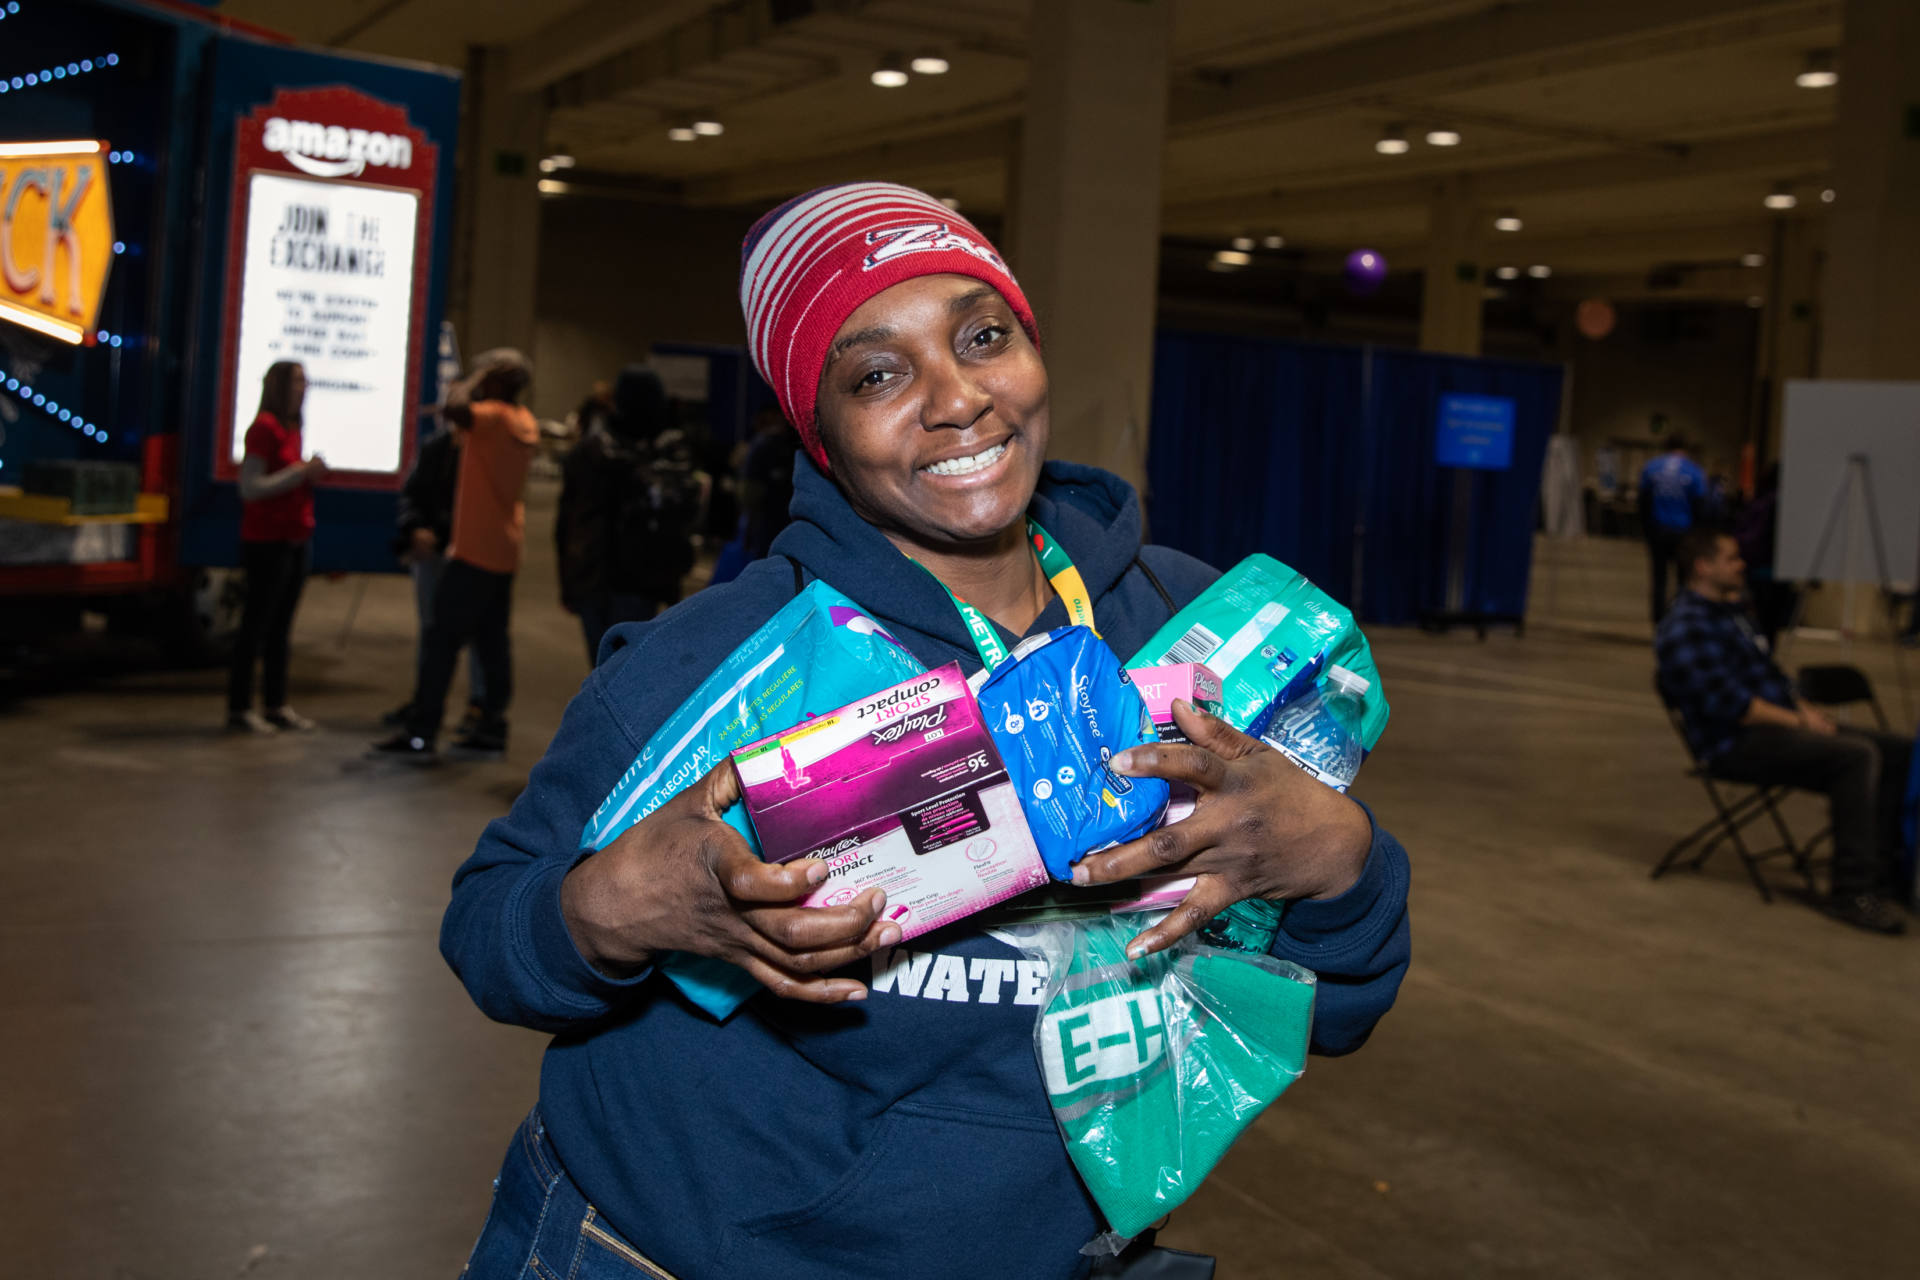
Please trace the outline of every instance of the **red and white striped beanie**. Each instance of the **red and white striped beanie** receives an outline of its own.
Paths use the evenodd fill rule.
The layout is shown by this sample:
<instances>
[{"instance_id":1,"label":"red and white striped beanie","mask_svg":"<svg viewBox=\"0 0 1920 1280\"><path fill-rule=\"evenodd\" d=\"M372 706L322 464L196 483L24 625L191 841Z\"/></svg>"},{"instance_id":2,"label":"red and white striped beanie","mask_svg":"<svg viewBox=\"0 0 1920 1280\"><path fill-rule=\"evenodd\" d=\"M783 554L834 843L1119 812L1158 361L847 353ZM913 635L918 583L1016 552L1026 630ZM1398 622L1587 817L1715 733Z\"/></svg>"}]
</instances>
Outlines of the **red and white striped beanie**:
<instances>
[{"instance_id":1,"label":"red and white striped beanie","mask_svg":"<svg viewBox=\"0 0 1920 1280\"><path fill-rule=\"evenodd\" d=\"M795 426L810 457L825 471L829 468L820 437L815 407L820 376L832 339L849 315L878 293L909 278L948 273L970 276L992 285L1006 299L1029 338L1038 343L1037 327L1027 301L1003 259L979 230L925 192L897 184L869 182L824 187L792 199L763 216L750 230L742 246L741 297L753 363L774 391L788 420Z\"/></svg>"}]
</instances>

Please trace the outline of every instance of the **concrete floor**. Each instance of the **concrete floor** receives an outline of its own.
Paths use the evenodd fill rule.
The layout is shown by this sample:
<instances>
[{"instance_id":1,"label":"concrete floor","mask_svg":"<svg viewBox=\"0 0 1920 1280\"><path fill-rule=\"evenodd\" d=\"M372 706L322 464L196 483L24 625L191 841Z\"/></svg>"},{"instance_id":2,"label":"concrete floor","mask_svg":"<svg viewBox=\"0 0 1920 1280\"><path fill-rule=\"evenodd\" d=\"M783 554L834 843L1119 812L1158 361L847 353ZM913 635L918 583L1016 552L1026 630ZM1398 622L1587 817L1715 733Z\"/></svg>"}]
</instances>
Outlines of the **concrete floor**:
<instances>
[{"instance_id":1,"label":"concrete floor","mask_svg":"<svg viewBox=\"0 0 1920 1280\"><path fill-rule=\"evenodd\" d=\"M1174 1223L1166 1241L1218 1253L1224 1277L1844 1277L1909 1272L1920 1253L1919 937L1891 941L1846 930L1787 900L1764 907L1728 861L1651 884L1646 868L1705 806L1649 690L1640 560L1631 545L1552 547L1536 573L1536 624L1525 639L1376 635L1395 722L1358 788L1415 856L1415 965L1398 1007L1357 1057L1321 1062L1248 1135ZM515 623L520 692L508 762L394 776L353 764L378 715L407 694L412 610L403 579L374 579L344 644L342 627L359 581L312 584L296 632L295 704L327 726L315 737L244 741L219 734L222 674L112 666L15 683L0 711L7 903L0 915L0 1146L0 1273L93 1280L455 1275L480 1224L504 1140L533 1097L542 1036L486 1023L440 961L434 941L450 875L487 819L505 809L585 670L576 628L557 608L547 539L552 493L539 488ZM1886 654L1866 656L1885 690L1897 687ZM1802 642L1795 663L1830 656Z\"/></svg>"}]
</instances>

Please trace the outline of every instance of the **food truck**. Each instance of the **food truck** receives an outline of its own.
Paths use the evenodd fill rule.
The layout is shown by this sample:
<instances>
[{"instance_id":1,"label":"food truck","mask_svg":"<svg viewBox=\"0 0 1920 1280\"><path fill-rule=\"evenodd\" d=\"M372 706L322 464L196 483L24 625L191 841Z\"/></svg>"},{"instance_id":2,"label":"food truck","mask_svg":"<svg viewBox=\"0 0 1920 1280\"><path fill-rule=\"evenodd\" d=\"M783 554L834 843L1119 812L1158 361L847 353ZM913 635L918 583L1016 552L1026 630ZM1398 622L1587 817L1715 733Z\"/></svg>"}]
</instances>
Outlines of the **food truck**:
<instances>
[{"instance_id":1,"label":"food truck","mask_svg":"<svg viewBox=\"0 0 1920 1280\"><path fill-rule=\"evenodd\" d=\"M192 655L232 624L238 598L239 458L266 368L277 359L301 360L308 376L304 439L332 468L316 492L316 571L391 571L394 506L435 400L442 354L461 80L445 69L310 50L178 0L0 0L0 647L32 643L73 626L85 610Z\"/></svg>"}]
</instances>

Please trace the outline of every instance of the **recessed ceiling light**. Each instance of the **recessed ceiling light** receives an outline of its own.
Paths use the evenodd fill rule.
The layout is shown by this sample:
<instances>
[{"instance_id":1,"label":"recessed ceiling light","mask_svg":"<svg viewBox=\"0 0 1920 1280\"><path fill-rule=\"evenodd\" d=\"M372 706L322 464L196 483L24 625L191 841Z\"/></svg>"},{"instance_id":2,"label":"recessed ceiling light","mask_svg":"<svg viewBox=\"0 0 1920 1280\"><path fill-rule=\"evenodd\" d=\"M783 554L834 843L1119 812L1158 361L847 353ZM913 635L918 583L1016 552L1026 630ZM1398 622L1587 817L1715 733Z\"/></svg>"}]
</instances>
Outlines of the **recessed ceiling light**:
<instances>
[{"instance_id":1,"label":"recessed ceiling light","mask_svg":"<svg viewBox=\"0 0 1920 1280\"><path fill-rule=\"evenodd\" d=\"M1757 252L1750 252L1742 255L1740 262L1743 267L1754 268L1764 266L1766 261L1765 255Z\"/></svg>"},{"instance_id":2,"label":"recessed ceiling light","mask_svg":"<svg viewBox=\"0 0 1920 1280\"><path fill-rule=\"evenodd\" d=\"M577 160L571 154L557 153L544 158L538 163L542 173L549 173L574 168Z\"/></svg>"},{"instance_id":3,"label":"recessed ceiling light","mask_svg":"<svg viewBox=\"0 0 1920 1280\"><path fill-rule=\"evenodd\" d=\"M939 202L951 211L958 211L961 203L957 196L949 195L939 197Z\"/></svg>"},{"instance_id":4,"label":"recessed ceiling light","mask_svg":"<svg viewBox=\"0 0 1920 1280\"><path fill-rule=\"evenodd\" d=\"M566 183L551 179L543 179L538 182L537 187L540 194L544 196L552 196L564 194L568 188Z\"/></svg>"},{"instance_id":5,"label":"recessed ceiling light","mask_svg":"<svg viewBox=\"0 0 1920 1280\"><path fill-rule=\"evenodd\" d=\"M1374 145L1377 152L1384 155L1398 155L1406 153L1411 146L1406 137L1404 125L1394 124L1386 127Z\"/></svg>"},{"instance_id":6,"label":"recessed ceiling light","mask_svg":"<svg viewBox=\"0 0 1920 1280\"><path fill-rule=\"evenodd\" d=\"M1249 251L1255 248L1255 240L1250 236L1237 236L1232 239L1231 244L1233 250L1242 252Z\"/></svg>"},{"instance_id":7,"label":"recessed ceiling light","mask_svg":"<svg viewBox=\"0 0 1920 1280\"><path fill-rule=\"evenodd\" d=\"M1285 244L1285 240L1283 236L1276 234L1269 234L1263 238L1262 243L1263 247L1270 250L1275 250L1283 248Z\"/></svg>"},{"instance_id":8,"label":"recessed ceiling light","mask_svg":"<svg viewBox=\"0 0 1920 1280\"><path fill-rule=\"evenodd\" d=\"M715 119L704 118L695 120L692 124L692 128L698 136L707 137L715 137L724 134L724 125Z\"/></svg>"},{"instance_id":9,"label":"recessed ceiling light","mask_svg":"<svg viewBox=\"0 0 1920 1280\"><path fill-rule=\"evenodd\" d=\"M947 73L950 69L950 64L947 58L935 52L924 52L911 59L910 68L915 73L925 75L939 75Z\"/></svg>"},{"instance_id":10,"label":"recessed ceiling light","mask_svg":"<svg viewBox=\"0 0 1920 1280\"><path fill-rule=\"evenodd\" d=\"M1518 278L1521 270L1515 266L1501 266L1496 269L1495 273L1496 277L1502 280L1513 280Z\"/></svg>"},{"instance_id":11,"label":"recessed ceiling light","mask_svg":"<svg viewBox=\"0 0 1920 1280\"><path fill-rule=\"evenodd\" d=\"M1437 147L1451 147L1459 145L1461 141L1461 135L1458 131L1448 128L1433 128L1426 133L1425 139L1428 144Z\"/></svg>"},{"instance_id":12,"label":"recessed ceiling light","mask_svg":"<svg viewBox=\"0 0 1920 1280\"><path fill-rule=\"evenodd\" d=\"M1820 194L1820 200L1824 203L1833 203L1836 195L1834 188L1824 188Z\"/></svg>"},{"instance_id":13,"label":"recessed ceiling light","mask_svg":"<svg viewBox=\"0 0 1920 1280\"><path fill-rule=\"evenodd\" d=\"M1552 273L1550 266L1543 264L1535 264L1527 267L1527 274L1533 279L1544 279L1550 277Z\"/></svg>"},{"instance_id":14,"label":"recessed ceiling light","mask_svg":"<svg viewBox=\"0 0 1920 1280\"><path fill-rule=\"evenodd\" d=\"M1496 230L1503 232L1519 232L1523 226L1522 220L1514 210L1507 210L1496 216L1493 224Z\"/></svg>"},{"instance_id":15,"label":"recessed ceiling light","mask_svg":"<svg viewBox=\"0 0 1920 1280\"><path fill-rule=\"evenodd\" d=\"M1807 53L1802 70L1795 76L1795 84L1802 88L1815 89L1831 87L1838 83L1838 75L1834 65L1832 50L1816 50Z\"/></svg>"},{"instance_id":16,"label":"recessed ceiling light","mask_svg":"<svg viewBox=\"0 0 1920 1280\"><path fill-rule=\"evenodd\" d=\"M1213 255L1212 262L1223 268L1231 268L1244 267L1252 261L1251 254L1238 250L1220 250Z\"/></svg>"},{"instance_id":17,"label":"recessed ceiling light","mask_svg":"<svg viewBox=\"0 0 1920 1280\"><path fill-rule=\"evenodd\" d=\"M668 135L671 140L677 142L694 142L699 136L693 127L689 124L676 124L668 129Z\"/></svg>"},{"instance_id":18,"label":"recessed ceiling light","mask_svg":"<svg viewBox=\"0 0 1920 1280\"><path fill-rule=\"evenodd\" d=\"M870 77L871 83L881 88L895 88L905 86L910 80L900 55L890 54L884 56Z\"/></svg>"},{"instance_id":19,"label":"recessed ceiling light","mask_svg":"<svg viewBox=\"0 0 1920 1280\"><path fill-rule=\"evenodd\" d=\"M1776 184L1772 191L1764 197L1763 203L1766 208L1774 210L1788 210L1797 206L1797 198L1787 183Z\"/></svg>"}]
</instances>

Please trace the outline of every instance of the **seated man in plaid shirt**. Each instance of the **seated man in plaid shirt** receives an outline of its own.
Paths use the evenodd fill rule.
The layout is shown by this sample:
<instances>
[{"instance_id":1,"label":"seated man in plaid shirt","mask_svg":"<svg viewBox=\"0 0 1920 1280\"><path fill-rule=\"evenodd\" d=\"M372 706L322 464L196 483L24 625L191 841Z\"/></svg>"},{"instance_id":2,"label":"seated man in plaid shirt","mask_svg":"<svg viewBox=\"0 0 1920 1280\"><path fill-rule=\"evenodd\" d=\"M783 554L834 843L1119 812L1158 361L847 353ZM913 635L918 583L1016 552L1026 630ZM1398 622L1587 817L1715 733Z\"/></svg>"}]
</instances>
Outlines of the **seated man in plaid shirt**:
<instances>
[{"instance_id":1,"label":"seated man in plaid shirt","mask_svg":"<svg viewBox=\"0 0 1920 1280\"><path fill-rule=\"evenodd\" d=\"M1905 921L1886 895L1902 847L1901 814L1912 743L1896 735L1843 727L1798 698L1790 681L1769 658L1743 606L1745 565L1734 537L1711 529L1694 529L1680 543L1678 562L1683 589L1660 625L1655 639L1660 694L1680 713L1693 755L1719 779L1756 784L1779 784L1824 792L1829 798L1834 848L1827 914L1856 927L1892 935L1905 931Z\"/></svg>"}]
</instances>

